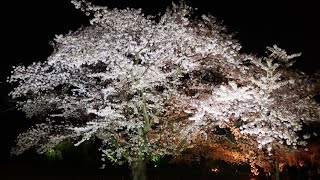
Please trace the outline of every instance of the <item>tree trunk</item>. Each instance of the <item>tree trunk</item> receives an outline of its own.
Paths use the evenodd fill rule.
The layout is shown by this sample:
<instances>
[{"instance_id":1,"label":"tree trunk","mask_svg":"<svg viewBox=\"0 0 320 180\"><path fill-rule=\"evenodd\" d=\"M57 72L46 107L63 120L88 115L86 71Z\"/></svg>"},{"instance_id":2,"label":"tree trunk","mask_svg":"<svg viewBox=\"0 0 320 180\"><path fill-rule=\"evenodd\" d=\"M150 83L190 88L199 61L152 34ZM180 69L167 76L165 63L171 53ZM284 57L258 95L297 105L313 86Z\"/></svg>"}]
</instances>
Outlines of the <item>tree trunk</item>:
<instances>
[{"instance_id":1,"label":"tree trunk","mask_svg":"<svg viewBox=\"0 0 320 180\"><path fill-rule=\"evenodd\" d=\"M276 180L279 180L279 171L280 173L279 168L279 159L277 156L276 161Z\"/></svg>"},{"instance_id":2,"label":"tree trunk","mask_svg":"<svg viewBox=\"0 0 320 180\"><path fill-rule=\"evenodd\" d=\"M141 159L140 159L136 161L131 163L131 171L132 179L135 180L147 180L146 171L146 161Z\"/></svg>"}]
</instances>

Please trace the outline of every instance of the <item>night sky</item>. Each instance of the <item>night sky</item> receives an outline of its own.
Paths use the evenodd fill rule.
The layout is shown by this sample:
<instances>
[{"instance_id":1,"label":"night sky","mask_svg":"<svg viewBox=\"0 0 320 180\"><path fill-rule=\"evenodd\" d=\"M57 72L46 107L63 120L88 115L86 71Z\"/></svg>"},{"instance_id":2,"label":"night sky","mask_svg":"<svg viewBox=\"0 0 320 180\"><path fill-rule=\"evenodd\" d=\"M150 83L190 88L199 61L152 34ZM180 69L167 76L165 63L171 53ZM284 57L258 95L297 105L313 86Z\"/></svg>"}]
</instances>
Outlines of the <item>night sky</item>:
<instances>
[{"instance_id":1,"label":"night sky","mask_svg":"<svg viewBox=\"0 0 320 180\"><path fill-rule=\"evenodd\" d=\"M7 160L10 147L14 142L14 138L27 127L30 122L24 118L24 114L13 110L14 105L7 96L11 86L5 83L6 77L10 75L11 67L14 65L23 64L27 65L35 61L44 61L51 53L52 49L49 43L54 37L55 34L63 34L76 29L82 26L88 25L88 18L80 11L75 9L69 0L44 0L40 1L32 0L18 0L16 1L11 1L1 5L3 13L1 30L5 30L2 33L2 54L0 70L0 100L1 140L1 160ZM188 4L199 9L199 11L205 13L209 12L225 24L231 32L237 32L236 38L239 39L243 46L242 51L248 53L257 53L261 54L265 52L265 47L275 44L291 53L303 52L295 67L306 72L311 74L320 69L319 48L319 29L315 26L319 26L319 10L317 13L315 2L310 3L306 1L302 2L284 1L280 4L272 1L255 1L255 3L242 3L235 1L224 0L220 2L199 0L188 0ZM141 8L146 13L156 14L160 11L164 11L166 6L171 4L171 0L150 0L144 2L140 0L105 0L108 7L128 7ZM103 0L97 0L93 2L103 2Z\"/></svg>"}]
</instances>

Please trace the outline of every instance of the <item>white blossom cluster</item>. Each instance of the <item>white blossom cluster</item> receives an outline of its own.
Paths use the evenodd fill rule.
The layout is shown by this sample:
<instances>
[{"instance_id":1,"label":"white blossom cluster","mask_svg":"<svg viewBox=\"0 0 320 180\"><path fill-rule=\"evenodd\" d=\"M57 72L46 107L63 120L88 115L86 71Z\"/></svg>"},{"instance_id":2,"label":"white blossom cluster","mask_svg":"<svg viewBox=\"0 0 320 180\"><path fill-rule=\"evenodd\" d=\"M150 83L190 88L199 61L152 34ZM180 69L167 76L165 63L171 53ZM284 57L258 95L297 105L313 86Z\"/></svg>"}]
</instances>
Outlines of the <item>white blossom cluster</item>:
<instances>
[{"instance_id":1,"label":"white blossom cluster","mask_svg":"<svg viewBox=\"0 0 320 180\"><path fill-rule=\"evenodd\" d=\"M72 132L67 132L66 127L61 125L53 125L52 122L48 121L44 123L37 124L29 129L29 130L25 132L20 134L17 138L17 145L12 151L13 154L22 154L24 151L29 149L33 147L36 147L38 153L42 153L46 152L49 148L55 147L57 145L62 141L68 138L73 136Z\"/></svg>"},{"instance_id":2,"label":"white blossom cluster","mask_svg":"<svg viewBox=\"0 0 320 180\"><path fill-rule=\"evenodd\" d=\"M235 55L240 45L235 43L226 35L220 34L224 27L212 25L214 18L209 16L203 16L203 22L195 23L187 18L190 8L186 6L175 6L164 14L158 23L150 18L143 16L139 10L127 9L122 10L105 8L88 4L82 6L83 1L73 1L76 7L85 7L87 11L93 12L95 17L92 21L93 25L65 35L57 35L55 39L55 51L46 62L38 62L27 67L21 66L15 67L8 82L19 84L9 95L18 100L18 107L26 113L28 117L39 116L50 118L58 125L65 124L64 130L69 133L66 137L79 138L76 145L95 136L102 139L104 144L104 152L119 159L124 158L130 162L141 156L174 154L179 147L197 134L196 129L181 122L171 123L164 115L169 108L174 106L178 109L188 105L187 101L181 102L180 106L168 104L171 98L188 99L192 98L180 92L180 87L184 85L180 78L185 74L201 68L200 59L212 55L220 55L229 62L235 62ZM18 143L17 154L28 148L40 145L34 141L24 141L26 144ZM19 141L27 139L35 131L31 130L18 136ZM44 141L42 149L49 147ZM38 134L39 138L47 134ZM189 135L189 138L181 135Z\"/></svg>"},{"instance_id":3,"label":"white blossom cluster","mask_svg":"<svg viewBox=\"0 0 320 180\"><path fill-rule=\"evenodd\" d=\"M73 138L77 140L75 146L95 136L103 141L102 150L106 157L132 162L156 155L160 156L177 153L190 145L196 136L206 133L205 128L212 124L223 127L230 126L231 119L241 121L240 133L257 141L260 147L271 151L272 143L278 142L296 146L306 144L296 134L302 127L302 122L320 121L320 106L309 96L301 96L305 93L296 87L304 83L297 74L291 78L284 74L284 68L291 66L291 57L278 47L268 48L271 52L268 58L261 59L257 57L239 53L240 45L231 36L223 33L224 27L217 24L214 17L203 15L198 21L189 18L191 8L183 4L179 6L175 5L162 16L159 21L154 21L152 17L142 15L140 10L126 9L120 10L94 5L85 1L72 0L74 5L87 13L92 13L94 17L91 21L92 25L64 35L57 35L54 44L55 50L47 61L26 66L16 66L7 82L18 84L10 94L18 103L18 107L30 117L37 116L51 119L46 123L41 123L38 128L32 128L18 137L18 144L12 153L19 154L30 147L37 147L41 152L66 138ZM243 64L244 60L250 60L250 67ZM307 86L307 93L312 91L313 85Z\"/></svg>"},{"instance_id":4,"label":"white blossom cluster","mask_svg":"<svg viewBox=\"0 0 320 180\"><path fill-rule=\"evenodd\" d=\"M205 96L201 99L194 101L193 106L197 109L197 113L191 118L197 121L202 121L206 118L210 118L216 120L217 124L222 127L231 126L235 126L234 121L239 122L238 127L242 135L255 139L258 144L258 149L264 148L271 154L272 147L274 143L278 143L288 145L292 145L295 149L299 145L306 145L305 136L299 137L297 133L302 130L303 124L316 121L319 122L320 113L319 104L309 96L305 97L298 96L295 91L301 88L295 83L302 80L295 77L285 77L283 67L290 67L291 63L290 59L300 54L288 55L284 51L275 46L267 49L272 53L266 58L260 59L255 57L247 56L251 61L253 68L260 69L260 73L249 76L248 80L243 80L240 84L230 80L227 84L212 88L212 93ZM313 85L309 85L306 89L311 89ZM247 74L252 73L248 70ZM273 62L277 60L279 63ZM282 66L280 63L284 63Z\"/></svg>"}]
</instances>

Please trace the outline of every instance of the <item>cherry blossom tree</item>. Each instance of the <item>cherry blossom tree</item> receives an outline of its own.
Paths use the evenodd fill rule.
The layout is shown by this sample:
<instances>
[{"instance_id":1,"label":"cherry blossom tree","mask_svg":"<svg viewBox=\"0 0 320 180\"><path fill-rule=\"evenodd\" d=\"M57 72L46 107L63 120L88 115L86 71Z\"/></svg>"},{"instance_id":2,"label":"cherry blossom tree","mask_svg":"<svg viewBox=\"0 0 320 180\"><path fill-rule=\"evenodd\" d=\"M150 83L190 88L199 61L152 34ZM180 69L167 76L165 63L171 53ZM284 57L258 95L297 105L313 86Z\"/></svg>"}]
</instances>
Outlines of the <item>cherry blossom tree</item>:
<instances>
[{"instance_id":1,"label":"cherry blossom tree","mask_svg":"<svg viewBox=\"0 0 320 180\"><path fill-rule=\"evenodd\" d=\"M185 149L198 147L199 142L217 142L217 136L211 135L218 128L229 128L237 144L249 155L233 160L250 162L254 172L259 163L256 157L260 154L272 156L278 147L285 147L295 148L306 145L304 138L308 138L311 134L297 135L303 129L303 123L308 124L319 122L320 116L320 105L313 98L320 88L319 79L313 78L289 67L293 64L292 59L300 54L287 55L285 51L276 46L267 48L269 53L265 58L238 52L242 46L230 35L225 33L226 28L218 23L212 15L203 15L197 19L189 18L193 10L183 3L175 5L160 17L142 15L141 10L129 9L110 9L84 1L73 0L72 3L88 15L92 14L91 25L65 35L57 35L53 43L54 51L45 62L36 62L27 66L16 66L7 82L17 84L9 95L17 101L18 108L26 113L27 118L36 117L43 120L17 137L17 146L12 150L12 154L20 154L30 148L36 148L39 153L44 153L50 148L67 139L73 139L76 146L94 137L102 140L101 150L103 155L102 160L108 159L118 163L128 162L132 171L133 179L146 179L145 170L147 161L154 156L178 155Z\"/></svg>"}]
</instances>

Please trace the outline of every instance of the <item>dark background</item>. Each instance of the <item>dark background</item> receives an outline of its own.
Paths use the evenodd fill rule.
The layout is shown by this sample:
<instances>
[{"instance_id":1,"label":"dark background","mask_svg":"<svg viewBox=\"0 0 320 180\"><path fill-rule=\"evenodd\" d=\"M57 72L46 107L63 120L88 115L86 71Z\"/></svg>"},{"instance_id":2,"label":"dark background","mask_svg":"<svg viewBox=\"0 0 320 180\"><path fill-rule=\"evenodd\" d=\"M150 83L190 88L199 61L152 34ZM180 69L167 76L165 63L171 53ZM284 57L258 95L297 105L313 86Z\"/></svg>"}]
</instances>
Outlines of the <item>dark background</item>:
<instances>
[{"instance_id":1,"label":"dark background","mask_svg":"<svg viewBox=\"0 0 320 180\"><path fill-rule=\"evenodd\" d=\"M7 76L9 76L13 65L23 64L27 65L35 61L43 61L50 55L53 49L48 43L53 39L55 34L64 34L77 29L81 26L87 26L89 18L84 15L80 10L76 10L68 0L24 0L10 1L11 0L1 3L1 13L2 17L1 26L2 31L1 35L2 53L0 69L0 119L1 123L0 162L9 162L9 150L14 144L15 137L33 123L29 120L26 120L24 114L14 109L14 103L6 96L12 87L5 82ZM240 2L236 0L207 1L201 0L187 0L187 4L199 8L199 12L210 13L216 17L226 25L231 32L237 32L236 38L240 41L243 47L241 51L248 53L256 53L263 55L266 46L271 46L275 44L291 53L302 52L302 56L298 58L298 61L294 67L299 69L307 73L312 74L320 70L320 60L318 56L319 48L319 17L320 13L316 9L316 3L308 1L246 1ZM115 7L122 8L126 7L141 8L147 14L156 14L160 11L163 12L167 6L171 5L171 0L151 0L147 1L137 0L96 0L92 2L95 2L108 5L110 7ZM34 157L28 157L29 160Z\"/></svg>"}]
</instances>

